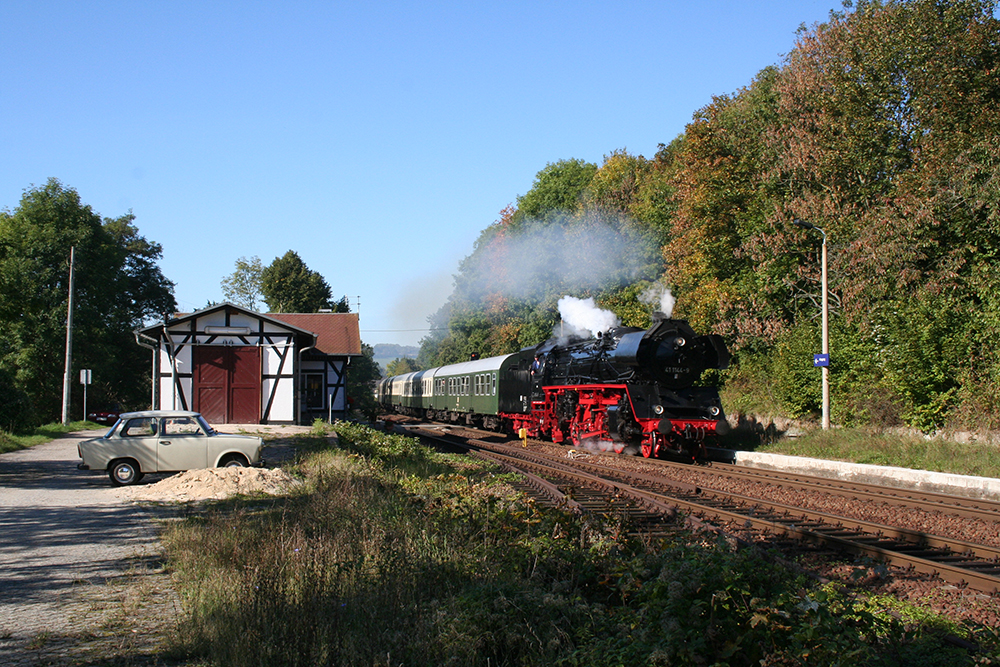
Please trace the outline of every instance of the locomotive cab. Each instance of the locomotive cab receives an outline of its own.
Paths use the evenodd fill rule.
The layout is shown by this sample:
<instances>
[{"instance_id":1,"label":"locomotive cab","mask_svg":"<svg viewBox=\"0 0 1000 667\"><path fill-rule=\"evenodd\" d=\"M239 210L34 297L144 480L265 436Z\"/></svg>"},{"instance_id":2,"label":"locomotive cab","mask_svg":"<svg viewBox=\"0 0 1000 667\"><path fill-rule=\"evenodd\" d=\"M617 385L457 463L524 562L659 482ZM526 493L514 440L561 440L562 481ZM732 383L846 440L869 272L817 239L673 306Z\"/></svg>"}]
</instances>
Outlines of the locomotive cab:
<instances>
[{"instance_id":1,"label":"locomotive cab","mask_svg":"<svg viewBox=\"0 0 1000 667\"><path fill-rule=\"evenodd\" d=\"M669 389L681 389L692 386L701 376L706 369L724 369L728 367L730 355L720 335L697 335L686 321L667 319L660 313L656 313L652 327L645 331L639 330L622 335L612 355L616 362L635 369L637 376L656 382Z\"/></svg>"}]
</instances>

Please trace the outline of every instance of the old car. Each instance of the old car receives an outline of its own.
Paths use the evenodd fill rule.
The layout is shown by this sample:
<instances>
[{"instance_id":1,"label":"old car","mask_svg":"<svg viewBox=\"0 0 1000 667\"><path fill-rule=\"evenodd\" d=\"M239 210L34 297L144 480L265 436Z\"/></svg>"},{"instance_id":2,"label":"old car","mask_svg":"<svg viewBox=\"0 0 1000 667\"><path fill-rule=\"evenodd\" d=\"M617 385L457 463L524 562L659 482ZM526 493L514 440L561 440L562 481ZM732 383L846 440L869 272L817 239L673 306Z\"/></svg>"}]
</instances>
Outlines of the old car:
<instances>
[{"instance_id":1,"label":"old car","mask_svg":"<svg viewBox=\"0 0 1000 667\"><path fill-rule=\"evenodd\" d=\"M87 416L87 420L97 423L108 425L114 424L118 419L121 413L121 409L117 406L106 406L99 409L88 412Z\"/></svg>"},{"instance_id":2,"label":"old car","mask_svg":"<svg viewBox=\"0 0 1000 667\"><path fill-rule=\"evenodd\" d=\"M260 437L217 433L198 412L155 410L123 413L104 436L79 442L78 452L82 461L77 467L82 470L107 471L113 484L119 486L135 484L147 473L179 472L191 469L234 466L264 466L262 454L263 441Z\"/></svg>"}]
</instances>

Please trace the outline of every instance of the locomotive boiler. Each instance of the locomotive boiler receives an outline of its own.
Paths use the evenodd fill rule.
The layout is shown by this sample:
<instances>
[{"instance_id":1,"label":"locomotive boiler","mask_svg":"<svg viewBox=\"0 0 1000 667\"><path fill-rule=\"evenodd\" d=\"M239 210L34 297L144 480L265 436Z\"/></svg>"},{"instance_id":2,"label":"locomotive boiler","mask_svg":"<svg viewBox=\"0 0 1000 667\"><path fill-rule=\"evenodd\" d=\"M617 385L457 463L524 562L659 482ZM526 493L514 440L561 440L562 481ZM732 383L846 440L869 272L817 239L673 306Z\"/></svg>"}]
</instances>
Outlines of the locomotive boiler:
<instances>
[{"instance_id":1,"label":"locomotive boiler","mask_svg":"<svg viewBox=\"0 0 1000 667\"><path fill-rule=\"evenodd\" d=\"M648 458L671 454L693 460L703 456L706 437L725 433L728 427L716 388L696 386L705 369L726 369L730 355L720 335L697 335L685 321L670 319L656 312L649 330L616 326L594 338L554 338L516 353L434 368L383 380L377 391L379 402L387 409L402 413L516 433L523 428L528 435L575 446L640 452Z\"/></svg>"}]
</instances>

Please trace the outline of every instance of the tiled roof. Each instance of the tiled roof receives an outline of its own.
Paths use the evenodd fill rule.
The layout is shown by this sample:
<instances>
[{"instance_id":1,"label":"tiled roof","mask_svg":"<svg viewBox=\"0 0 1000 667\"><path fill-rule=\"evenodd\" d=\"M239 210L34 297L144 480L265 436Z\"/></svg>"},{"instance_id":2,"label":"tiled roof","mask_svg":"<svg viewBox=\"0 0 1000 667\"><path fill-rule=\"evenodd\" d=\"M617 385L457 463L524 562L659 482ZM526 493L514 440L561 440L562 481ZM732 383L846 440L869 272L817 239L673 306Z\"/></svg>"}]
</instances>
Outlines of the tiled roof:
<instances>
[{"instance_id":1,"label":"tiled roof","mask_svg":"<svg viewBox=\"0 0 1000 667\"><path fill-rule=\"evenodd\" d=\"M322 353L337 355L361 355L361 345L358 314L349 313L268 313L267 317L284 322L295 327L312 332L317 336L315 347Z\"/></svg>"}]
</instances>

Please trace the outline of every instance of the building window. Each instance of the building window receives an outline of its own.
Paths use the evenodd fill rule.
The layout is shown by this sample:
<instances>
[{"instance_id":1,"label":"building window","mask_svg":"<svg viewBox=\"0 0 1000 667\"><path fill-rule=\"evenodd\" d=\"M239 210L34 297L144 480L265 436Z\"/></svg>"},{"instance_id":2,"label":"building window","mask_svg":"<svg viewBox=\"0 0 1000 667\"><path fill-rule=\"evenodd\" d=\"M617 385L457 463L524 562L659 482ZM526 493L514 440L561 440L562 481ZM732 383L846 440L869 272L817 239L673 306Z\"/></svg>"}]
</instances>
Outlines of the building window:
<instances>
[{"instance_id":1,"label":"building window","mask_svg":"<svg viewBox=\"0 0 1000 667\"><path fill-rule=\"evenodd\" d=\"M306 405L308 409L323 409L325 406L325 390L324 375L317 373L304 374Z\"/></svg>"}]
</instances>

